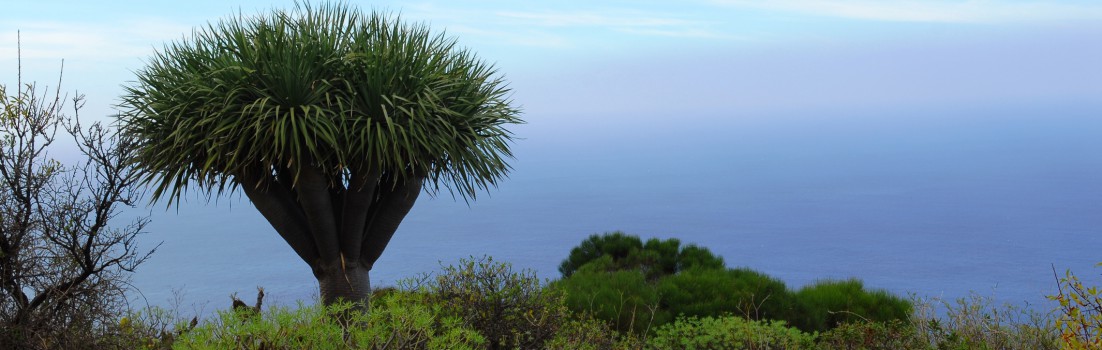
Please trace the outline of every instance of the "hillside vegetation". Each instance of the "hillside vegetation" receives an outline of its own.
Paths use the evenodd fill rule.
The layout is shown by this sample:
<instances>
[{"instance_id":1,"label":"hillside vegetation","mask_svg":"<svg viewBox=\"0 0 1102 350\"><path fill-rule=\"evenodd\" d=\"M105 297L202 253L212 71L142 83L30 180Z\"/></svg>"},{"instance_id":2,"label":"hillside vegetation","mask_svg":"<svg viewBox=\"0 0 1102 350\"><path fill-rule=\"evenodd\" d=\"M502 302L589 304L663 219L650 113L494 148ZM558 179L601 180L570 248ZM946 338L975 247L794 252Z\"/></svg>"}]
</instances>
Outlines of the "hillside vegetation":
<instances>
[{"instance_id":1,"label":"hillside vegetation","mask_svg":"<svg viewBox=\"0 0 1102 350\"><path fill-rule=\"evenodd\" d=\"M1062 305L1056 313L1042 314L1008 305L993 305L989 299L974 295L956 300L905 298L865 287L860 280L826 280L794 290L775 278L748 268L730 268L706 248L673 240L644 240L620 232L592 236L576 247L561 265L562 279L541 282L532 271L519 271L490 257L464 259L437 272L408 279L396 286L376 290L367 312L348 304L260 308L262 295L253 308L241 303L200 322L173 319L170 311L155 308L121 318L123 333L111 335L131 340L133 347L151 349L595 349L1094 349L1099 347L1100 302L1095 289L1085 286L1070 271L1060 282L1062 294L1050 297Z\"/></svg>"}]
</instances>

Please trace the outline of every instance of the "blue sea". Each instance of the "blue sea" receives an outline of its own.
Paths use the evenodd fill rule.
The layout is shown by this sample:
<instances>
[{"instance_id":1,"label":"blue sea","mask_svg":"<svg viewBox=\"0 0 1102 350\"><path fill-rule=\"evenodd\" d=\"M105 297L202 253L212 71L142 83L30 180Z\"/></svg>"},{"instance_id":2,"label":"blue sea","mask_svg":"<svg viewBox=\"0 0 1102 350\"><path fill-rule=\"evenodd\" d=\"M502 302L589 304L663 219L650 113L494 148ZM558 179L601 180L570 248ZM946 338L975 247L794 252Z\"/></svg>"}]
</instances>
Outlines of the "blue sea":
<instances>
[{"instance_id":1,"label":"blue sea","mask_svg":"<svg viewBox=\"0 0 1102 350\"><path fill-rule=\"evenodd\" d=\"M907 295L953 299L976 294L1012 304L1045 305L1056 287L1055 274L1071 268L1087 280L1102 284L1095 263L1102 262L1102 107L1020 103L998 107L914 108L826 114L635 116L575 115L567 118L531 113L527 124L516 127L514 171L499 187L468 203L445 192L421 197L371 274L374 286L389 286L471 256L488 255L551 280L560 276L556 268L574 246L590 235L617 230L647 238L675 238L711 249L731 267L750 267L780 279L794 289L822 279L860 278L867 287ZM316 285L310 272L246 200L237 195L208 200L201 194L190 194L182 205L166 209L163 202L142 210L153 214L144 245L163 244L134 277L138 305L178 306L185 312L207 313L228 306L233 292L252 299L257 285L265 288L270 302L291 304L316 298Z\"/></svg>"}]
</instances>

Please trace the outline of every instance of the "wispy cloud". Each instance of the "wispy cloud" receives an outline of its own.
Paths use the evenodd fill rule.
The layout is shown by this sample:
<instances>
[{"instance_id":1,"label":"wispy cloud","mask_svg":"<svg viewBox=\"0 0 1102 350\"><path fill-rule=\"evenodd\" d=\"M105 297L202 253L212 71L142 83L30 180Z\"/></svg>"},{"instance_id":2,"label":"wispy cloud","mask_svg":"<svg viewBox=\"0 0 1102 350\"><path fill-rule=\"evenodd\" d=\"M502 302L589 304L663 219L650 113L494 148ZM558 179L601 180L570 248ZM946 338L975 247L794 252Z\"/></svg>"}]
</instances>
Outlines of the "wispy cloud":
<instances>
[{"instance_id":1,"label":"wispy cloud","mask_svg":"<svg viewBox=\"0 0 1102 350\"><path fill-rule=\"evenodd\" d=\"M521 20L531 25L562 27L574 26L597 27L663 27L696 25L696 22L672 18L658 17L647 14L615 14L586 11L533 11L529 12L511 11L496 12L497 16L513 20Z\"/></svg>"},{"instance_id":2,"label":"wispy cloud","mask_svg":"<svg viewBox=\"0 0 1102 350\"><path fill-rule=\"evenodd\" d=\"M560 48L584 46L587 40L609 42L610 35L626 35L638 38L656 37L697 38L721 39L729 36L718 28L723 24L704 20L682 18L667 12L651 11L628 8L577 8L558 6L551 7L528 4L511 4L504 9L478 8L454 8L439 4L420 3L408 5L402 9L403 16L432 19L434 27L446 28L449 33L461 34L465 41L470 40L511 44L535 47ZM578 35L578 31L585 31L586 35Z\"/></svg>"},{"instance_id":3,"label":"wispy cloud","mask_svg":"<svg viewBox=\"0 0 1102 350\"><path fill-rule=\"evenodd\" d=\"M481 38L481 42L493 42L498 44L517 45L540 48L560 48L569 46L569 39L564 36L551 33L530 30L522 31L496 30L479 27L465 24L447 26L447 32L465 38Z\"/></svg>"},{"instance_id":4,"label":"wispy cloud","mask_svg":"<svg viewBox=\"0 0 1102 350\"><path fill-rule=\"evenodd\" d=\"M762 9L825 16L869 20L913 22L947 22L970 23L1102 19L1102 3L1092 4L1085 3L1075 4L1050 1L1012 1L972 0L960 1L928 0L919 1L915 0L892 1L882 0L843 0L831 1L809 0L712 0L711 3L727 6Z\"/></svg>"},{"instance_id":5,"label":"wispy cloud","mask_svg":"<svg viewBox=\"0 0 1102 350\"><path fill-rule=\"evenodd\" d=\"M507 11L497 12L495 16L514 22L522 22L531 26L540 26L550 28L574 28L603 29L623 33L647 36L680 37L697 37L718 38L723 37L722 33L710 29L714 23L697 20L690 20L639 11L609 11L600 12L596 11Z\"/></svg>"},{"instance_id":6,"label":"wispy cloud","mask_svg":"<svg viewBox=\"0 0 1102 350\"><path fill-rule=\"evenodd\" d=\"M183 35L190 33L191 27L160 19L149 18L128 21L124 23L81 23L46 21L36 21L10 22L0 27L0 57L7 59L16 57L17 30L22 43L22 57L26 59L57 59L107 61L148 57L153 51L166 41L179 38Z\"/></svg>"}]
</instances>

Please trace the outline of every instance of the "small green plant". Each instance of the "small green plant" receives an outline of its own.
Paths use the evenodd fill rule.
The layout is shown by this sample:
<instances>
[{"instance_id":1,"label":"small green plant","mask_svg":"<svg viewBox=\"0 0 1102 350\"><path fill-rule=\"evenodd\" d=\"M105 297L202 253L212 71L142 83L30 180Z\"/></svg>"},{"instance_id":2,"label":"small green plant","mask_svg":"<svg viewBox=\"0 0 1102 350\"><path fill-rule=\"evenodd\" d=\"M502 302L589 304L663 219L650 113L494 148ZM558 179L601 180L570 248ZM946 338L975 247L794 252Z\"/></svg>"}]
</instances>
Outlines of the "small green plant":
<instances>
[{"instance_id":1,"label":"small green plant","mask_svg":"<svg viewBox=\"0 0 1102 350\"><path fill-rule=\"evenodd\" d=\"M695 317L679 318L674 322L656 328L652 337L647 340L648 348L657 350L676 349L715 350L770 349L814 349L815 336L786 325L784 321L753 321L734 316L724 316L722 317Z\"/></svg>"},{"instance_id":2,"label":"small green plant","mask_svg":"<svg viewBox=\"0 0 1102 350\"><path fill-rule=\"evenodd\" d=\"M825 280L803 288L795 294L799 304L798 312L790 321L795 326L806 331L825 331L843 323L861 321L888 321L897 319L906 320L912 311L912 307L908 301L881 290L870 291L865 289L862 282L856 279L843 280L845 281Z\"/></svg>"},{"instance_id":3,"label":"small green plant","mask_svg":"<svg viewBox=\"0 0 1102 350\"><path fill-rule=\"evenodd\" d=\"M551 339L568 316L568 311L563 304L562 295L555 290L543 288L539 280L531 270L515 272L509 263L498 263L488 256L480 259L462 259L457 266L448 266L425 286L430 302L442 308L447 314L456 316L468 327L477 331L488 340L489 349L533 349L542 347L544 343Z\"/></svg>"},{"instance_id":4,"label":"small green plant","mask_svg":"<svg viewBox=\"0 0 1102 350\"><path fill-rule=\"evenodd\" d=\"M1068 269L1063 277L1058 279L1058 294L1048 298L1059 303L1058 316L1055 323L1060 333L1060 337L1067 349L1102 349L1102 294L1097 286L1087 286L1075 275ZM1095 266L1102 266L1101 262Z\"/></svg>"}]
</instances>

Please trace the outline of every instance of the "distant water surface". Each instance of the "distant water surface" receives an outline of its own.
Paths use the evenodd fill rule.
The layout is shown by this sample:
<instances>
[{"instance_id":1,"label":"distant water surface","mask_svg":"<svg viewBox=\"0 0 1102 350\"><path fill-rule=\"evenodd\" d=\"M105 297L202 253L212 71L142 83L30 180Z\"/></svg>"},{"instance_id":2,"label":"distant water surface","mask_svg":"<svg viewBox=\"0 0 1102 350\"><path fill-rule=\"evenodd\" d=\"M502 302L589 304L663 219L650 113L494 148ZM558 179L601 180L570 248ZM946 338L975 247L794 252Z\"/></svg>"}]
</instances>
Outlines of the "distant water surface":
<instances>
[{"instance_id":1,"label":"distant water surface","mask_svg":"<svg viewBox=\"0 0 1102 350\"><path fill-rule=\"evenodd\" d=\"M820 279L858 277L868 286L898 293L957 298L976 292L1003 302L1040 304L1056 289L1052 269L1072 268L1089 279L1100 272L1092 268L1102 257L1102 108L1033 106L774 118L723 116L621 118L602 122L603 115L559 121L553 116L528 115L529 124L517 128L515 169L499 188L467 205L445 193L421 197L371 274L375 286L393 285L397 280L436 270L463 257L489 255L547 278L558 278L557 265L575 245L591 234L619 230L644 237L674 238L706 247L723 257L729 266L747 266L784 280L792 288ZM247 202L235 196L210 202L194 198L166 212L161 204L153 208L153 222L144 243L163 242L161 248L133 279L148 303L171 306L174 290L180 291L183 309L201 312L227 307L230 293L250 296L261 285L275 302L309 301L316 293L316 285L308 269Z\"/></svg>"}]
</instances>

